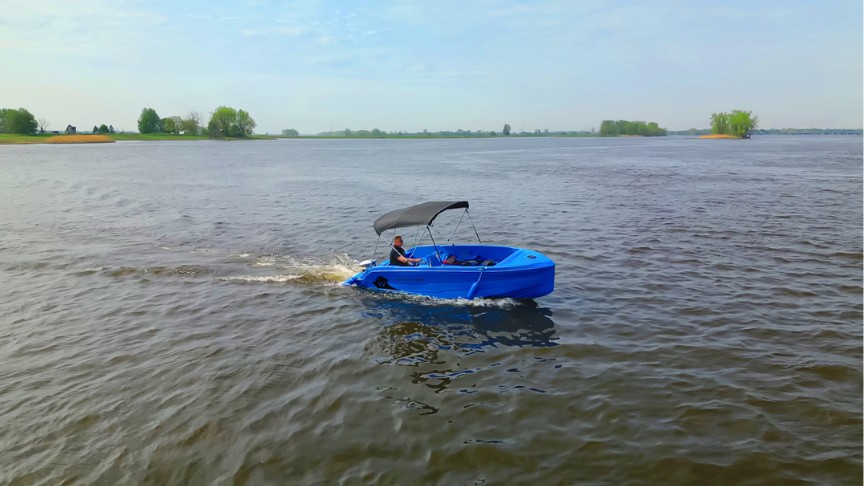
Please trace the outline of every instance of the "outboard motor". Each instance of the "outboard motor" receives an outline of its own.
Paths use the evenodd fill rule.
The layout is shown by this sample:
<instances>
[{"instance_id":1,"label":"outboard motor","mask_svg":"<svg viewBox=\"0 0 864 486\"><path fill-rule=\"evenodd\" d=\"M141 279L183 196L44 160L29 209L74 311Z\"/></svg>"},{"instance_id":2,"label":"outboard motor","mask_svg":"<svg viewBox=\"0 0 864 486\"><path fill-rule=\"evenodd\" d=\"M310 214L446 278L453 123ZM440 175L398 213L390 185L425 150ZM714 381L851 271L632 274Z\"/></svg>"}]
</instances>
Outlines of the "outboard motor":
<instances>
[{"instance_id":1,"label":"outboard motor","mask_svg":"<svg viewBox=\"0 0 864 486\"><path fill-rule=\"evenodd\" d=\"M359 263L360 268L361 266L361 271L355 275L340 284L346 286L354 285L363 274L367 270L372 267L376 266L377 261L373 259L369 259Z\"/></svg>"}]
</instances>

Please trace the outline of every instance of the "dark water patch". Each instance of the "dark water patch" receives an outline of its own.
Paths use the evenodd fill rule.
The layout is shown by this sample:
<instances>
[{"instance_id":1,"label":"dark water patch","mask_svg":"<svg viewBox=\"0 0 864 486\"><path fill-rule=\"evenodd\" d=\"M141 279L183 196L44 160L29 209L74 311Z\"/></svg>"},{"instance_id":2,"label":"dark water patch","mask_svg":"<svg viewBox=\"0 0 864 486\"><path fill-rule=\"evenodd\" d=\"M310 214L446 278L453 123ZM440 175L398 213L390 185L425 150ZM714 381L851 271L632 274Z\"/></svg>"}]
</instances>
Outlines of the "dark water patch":
<instances>
[{"instance_id":1,"label":"dark water patch","mask_svg":"<svg viewBox=\"0 0 864 486\"><path fill-rule=\"evenodd\" d=\"M839 286L840 291L853 295L861 295L864 290L860 285L843 285Z\"/></svg>"},{"instance_id":2,"label":"dark water patch","mask_svg":"<svg viewBox=\"0 0 864 486\"><path fill-rule=\"evenodd\" d=\"M845 366L835 365L813 365L811 366L799 367L796 371L807 373L813 373L826 380L849 381L856 378L860 379L862 377L861 370Z\"/></svg>"},{"instance_id":3,"label":"dark water patch","mask_svg":"<svg viewBox=\"0 0 864 486\"><path fill-rule=\"evenodd\" d=\"M775 292L792 297L814 297L818 295L817 293L811 291L794 289L786 287L780 287L773 289Z\"/></svg>"},{"instance_id":4,"label":"dark water patch","mask_svg":"<svg viewBox=\"0 0 864 486\"><path fill-rule=\"evenodd\" d=\"M143 276L142 275L158 277L195 277L214 273L211 269L202 266L194 265L182 265L175 267L156 266L150 267L123 267L105 268L100 271L111 277ZM80 272L75 276L86 276L91 274L89 270L84 272Z\"/></svg>"},{"instance_id":5,"label":"dark water patch","mask_svg":"<svg viewBox=\"0 0 864 486\"><path fill-rule=\"evenodd\" d=\"M837 258L850 260L855 261L861 261L864 257L864 253L860 252L835 252L828 255L832 258Z\"/></svg>"}]
</instances>

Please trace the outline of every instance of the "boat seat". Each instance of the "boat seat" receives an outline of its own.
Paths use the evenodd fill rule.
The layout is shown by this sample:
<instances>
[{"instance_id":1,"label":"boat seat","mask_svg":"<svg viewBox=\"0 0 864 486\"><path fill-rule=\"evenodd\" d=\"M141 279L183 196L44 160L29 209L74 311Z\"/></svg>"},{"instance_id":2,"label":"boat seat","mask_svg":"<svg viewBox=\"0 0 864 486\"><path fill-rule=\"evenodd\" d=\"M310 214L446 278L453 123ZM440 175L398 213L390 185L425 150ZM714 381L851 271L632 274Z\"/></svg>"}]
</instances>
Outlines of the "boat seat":
<instances>
[{"instance_id":1,"label":"boat seat","mask_svg":"<svg viewBox=\"0 0 864 486\"><path fill-rule=\"evenodd\" d=\"M455 265L477 265L481 260L475 253L463 251L457 254L452 254L448 255L444 263L447 263Z\"/></svg>"},{"instance_id":2,"label":"boat seat","mask_svg":"<svg viewBox=\"0 0 864 486\"><path fill-rule=\"evenodd\" d=\"M436 254L432 253L426 257L426 262L427 262L429 266L439 266L441 265L441 261Z\"/></svg>"},{"instance_id":3,"label":"boat seat","mask_svg":"<svg viewBox=\"0 0 864 486\"><path fill-rule=\"evenodd\" d=\"M489 259L485 259L479 256L473 256L463 260L456 259L456 256L451 255L442 263L449 265L472 266L494 266L499 262Z\"/></svg>"}]
</instances>

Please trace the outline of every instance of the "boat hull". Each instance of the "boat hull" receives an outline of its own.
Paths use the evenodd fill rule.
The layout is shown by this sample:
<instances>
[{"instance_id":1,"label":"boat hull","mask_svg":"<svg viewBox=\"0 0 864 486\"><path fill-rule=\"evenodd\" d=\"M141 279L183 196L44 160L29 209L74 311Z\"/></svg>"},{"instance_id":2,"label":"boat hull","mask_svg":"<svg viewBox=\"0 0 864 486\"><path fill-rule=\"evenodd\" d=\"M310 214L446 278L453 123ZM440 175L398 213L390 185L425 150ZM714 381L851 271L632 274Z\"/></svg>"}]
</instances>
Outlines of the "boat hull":
<instances>
[{"instance_id":1,"label":"boat hull","mask_svg":"<svg viewBox=\"0 0 864 486\"><path fill-rule=\"evenodd\" d=\"M344 283L370 289L414 294L446 299L501 298L533 299L549 294L554 290L555 263L539 252L513 247L474 246L455 246L435 247L418 247L408 252L423 260L419 266L397 266L387 263L369 268L355 275ZM476 255L469 265L454 265L440 264L437 256L452 255ZM481 255L500 257L493 266L481 265Z\"/></svg>"}]
</instances>

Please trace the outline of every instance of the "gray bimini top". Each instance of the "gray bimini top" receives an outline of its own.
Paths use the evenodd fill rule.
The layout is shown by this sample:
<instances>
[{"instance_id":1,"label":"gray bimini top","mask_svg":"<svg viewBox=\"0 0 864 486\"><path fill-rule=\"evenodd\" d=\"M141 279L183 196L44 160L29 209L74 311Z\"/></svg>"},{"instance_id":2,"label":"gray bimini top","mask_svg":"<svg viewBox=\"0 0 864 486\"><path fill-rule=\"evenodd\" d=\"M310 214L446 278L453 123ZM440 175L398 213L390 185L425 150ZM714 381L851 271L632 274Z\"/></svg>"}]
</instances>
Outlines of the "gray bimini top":
<instances>
[{"instance_id":1,"label":"gray bimini top","mask_svg":"<svg viewBox=\"0 0 864 486\"><path fill-rule=\"evenodd\" d=\"M452 209L465 208L469 207L468 201L430 201L413 206L388 212L377 219L373 224L374 229L378 235L389 229L424 225L429 226L441 212Z\"/></svg>"}]
</instances>

